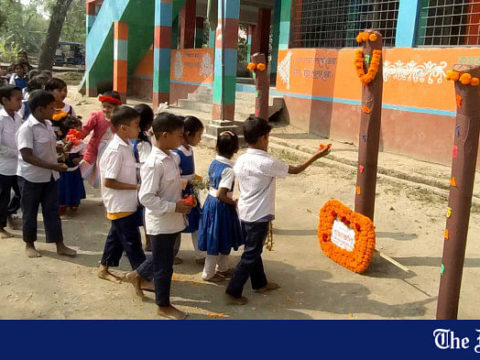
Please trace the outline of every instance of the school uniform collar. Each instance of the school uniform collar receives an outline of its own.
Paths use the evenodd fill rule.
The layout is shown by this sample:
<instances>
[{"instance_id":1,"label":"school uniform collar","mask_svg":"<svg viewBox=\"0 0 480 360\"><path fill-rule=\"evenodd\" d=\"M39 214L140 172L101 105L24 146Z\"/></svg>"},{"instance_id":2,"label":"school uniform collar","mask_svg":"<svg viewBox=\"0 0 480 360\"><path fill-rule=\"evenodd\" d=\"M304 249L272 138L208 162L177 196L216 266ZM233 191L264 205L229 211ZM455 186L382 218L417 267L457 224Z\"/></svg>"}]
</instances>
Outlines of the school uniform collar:
<instances>
[{"instance_id":1,"label":"school uniform collar","mask_svg":"<svg viewBox=\"0 0 480 360\"><path fill-rule=\"evenodd\" d=\"M7 117L12 118L7 112L3 106L0 109L0 117ZM17 112L15 112L13 118L15 121L19 116Z\"/></svg>"},{"instance_id":2,"label":"school uniform collar","mask_svg":"<svg viewBox=\"0 0 480 360\"><path fill-rule=\"evenodd\" d=\"M115 147L117 150L119 146L131 147L133 146L129 139L128 142L128 144L121 138L117 135L119 134L115 134L111 142L113 147Z\"/></svg>"},{"instance_id":3,"label":"school uniform collar","mask_svg":"<svg viewBox=\"0 0 480 360\"><path fill-rule=\"evenodd\" d=\"M222 156L218 155L217 154L215 159L220 162L223 163L232 167L234 166L234 162L232 160Z\"/></svg>"},{"instance_id":4,"label":"school uniform collar","mask_svg":"<svg viewBox=\"0 0 480 360\"><path fill-rule=\"evenodd\" d=\"M188 146L188 148L183 145L180 145L178 148L178 150L182 151L185 155L190 156L193 154L193 150L191 146Z\"/></svg>"},{"instance_id":5,"label":"school uniform collar","mask_svg":"<svg viewBox=\"0 0 480 360\"><path fill-rule=\"evenodd\" d=\"M154 152L154 155L160 159L161 160L163 160L167 158L172 157L172 153L170 150L169 153L166 153L162 150L156 146L154 145L152 148L152 152Z\"/></svg>"},{"instance_id":6,"label":"school uniform collar","mask_svg":"<svg viewBox=\"0 0 480 360\"><path fill-rule=\"evenodd\" d=\"M51 126L51 121L49 120L45 120L45 124L41 123L39 120L38 121L32 113L28 118L27 120L27 124L30 128L31 127L38 125L43 126L47 126L49 123Z\"/></svg>"},{"instance_id":7,"label":"school uniform collar","mask_svg":"<svg viewBox=\"0 0 480 360\"><path fill-rule=\"evenodd\" d=\"M267 151L262 150L258 149L248 148L247 149L246 153L248 154L257 155L266 156L264 155L269 155Z\"/></svg>"}]
</instances>

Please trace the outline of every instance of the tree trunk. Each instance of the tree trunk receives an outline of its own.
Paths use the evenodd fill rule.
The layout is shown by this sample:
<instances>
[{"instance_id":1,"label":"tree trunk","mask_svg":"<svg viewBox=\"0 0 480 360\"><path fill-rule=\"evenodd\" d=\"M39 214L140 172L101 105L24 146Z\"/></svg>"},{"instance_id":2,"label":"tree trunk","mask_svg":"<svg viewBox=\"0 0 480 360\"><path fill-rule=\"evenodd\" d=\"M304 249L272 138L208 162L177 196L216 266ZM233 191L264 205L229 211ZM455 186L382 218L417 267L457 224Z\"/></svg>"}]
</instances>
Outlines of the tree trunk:
<instances>
[{"instance_id":1,"label":"tree trunk","mask_svg":"<svg viewBox=\"0 0 480 360\"><path fill-rule=\"evenodd\" d=\"M38 66L39 70L52 70L53 65L54 61L55 53L59 40L64 22L66 17L67 12L73 0L56 0L55 6L53 7L52 14L50 22L45 41L42 47L39 58L39 62Z\"/></svg>"}]
</instances>

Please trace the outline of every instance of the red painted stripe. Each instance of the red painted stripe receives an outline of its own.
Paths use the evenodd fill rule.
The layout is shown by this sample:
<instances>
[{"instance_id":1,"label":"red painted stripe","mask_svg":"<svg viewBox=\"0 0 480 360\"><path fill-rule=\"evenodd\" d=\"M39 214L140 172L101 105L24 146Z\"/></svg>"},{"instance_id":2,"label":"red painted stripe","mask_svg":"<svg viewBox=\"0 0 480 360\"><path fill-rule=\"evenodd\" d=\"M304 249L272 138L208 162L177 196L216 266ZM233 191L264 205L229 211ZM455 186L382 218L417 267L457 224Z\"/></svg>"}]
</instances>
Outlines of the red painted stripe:
<instances>
[{"instance_id":1,"label":"red painted stripe","mask_svg":"<svg viewBox=\"0 0 480 360\"><path fill-rule=\"evenodd\" d=\"M154 48L171 48L171 37L172 31L171 27L165 26L155 26L154 33Z\"/></svg>"}]
</instances>

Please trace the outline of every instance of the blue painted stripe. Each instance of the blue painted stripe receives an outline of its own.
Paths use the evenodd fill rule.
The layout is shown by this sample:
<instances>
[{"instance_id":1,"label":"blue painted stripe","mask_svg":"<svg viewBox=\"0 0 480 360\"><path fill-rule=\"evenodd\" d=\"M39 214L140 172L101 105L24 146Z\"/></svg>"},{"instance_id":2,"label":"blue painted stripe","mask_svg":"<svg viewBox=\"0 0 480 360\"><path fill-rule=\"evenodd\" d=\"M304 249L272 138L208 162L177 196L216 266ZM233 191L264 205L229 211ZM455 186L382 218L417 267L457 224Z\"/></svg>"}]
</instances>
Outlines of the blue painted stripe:
<instances>
[{"instance_id":1,"label":"blue painted stripe","mask_svg":"<svg viewBox=\"0 0 480 360\"><path fill-rule=\"evenodd\" d=\"M114 59L119 60L128 60L128 41L126 40L114 40Z\"/></svg>"},{"instance_id":2,"label":"blue painted stripe","mask_svg":"<svg viewBox=\"0 0 480 360\"><path fill-rule=\"evenodd\" d=\"M158 69L161 70L166 70L170 69L171 49L159 48L155 48L154 51L154 67L156 66L155 64L159 64Z\"/></svg>"},{"instance_id":3,"label":"blue painted stripe","mask_svg":"<svg viewBox=\"0 0 480 360\"><path fill-rule=\"evenodd\" d=\"M415 44L415 40L418 22L418 18L420 11L420 0L411 0L405 1L399 1L399 9L397 21L397 26L395 44L396 47L413 47Z\"/></svg>"},{"instance_id":4,"label":"blue painted stripe","mask_svg":"<svg viewBox=\"0 0 480 360\"><path fill-rule=\"evenodd\" d=\"M172 24L172 3L167 3L160 0L156 0L155 7L155 23L153 23L157 26L171 26Z\"/></svg>"},{"instance_id":5,"label":"blue painted stripe","mask_svg":"<svg viewBox=\"0 0 480 360\"><path fill-rule=\"evenodd\" d=\"M289 45L290 31L290 21L281 21L280 24L279 45L279 49L283 50L284 49L288 49Z\"/></svg>"},{"instance_id":6,"label":"blue painted stripe","mask_svg":"<svg viewBox=\"0 0 480 360\"><path fill-rule=\"evenodd\" d=\"M240 0L223 0L224 2L224 8L225 18L228 19L239 19L240 4ZM218 19L221 19L221 14L219 11L219 15ZM219 5L219 10L220 8L220 3ZM221 0L219 0L219 4Z\"/></svg>"}]
</instances>

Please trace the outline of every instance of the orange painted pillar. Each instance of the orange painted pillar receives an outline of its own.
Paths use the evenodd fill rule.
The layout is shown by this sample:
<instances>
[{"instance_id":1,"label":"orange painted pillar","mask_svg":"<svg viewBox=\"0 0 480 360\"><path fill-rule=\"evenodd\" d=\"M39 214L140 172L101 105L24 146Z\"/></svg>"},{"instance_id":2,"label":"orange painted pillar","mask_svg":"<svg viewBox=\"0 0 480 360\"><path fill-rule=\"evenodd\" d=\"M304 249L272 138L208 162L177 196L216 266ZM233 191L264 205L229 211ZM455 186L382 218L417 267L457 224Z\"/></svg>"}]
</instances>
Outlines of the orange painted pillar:
<instances>
[{"instance_id":1,"label":"orange painted pillar","mask_svg":"<svg viewBox=\"0 0 480 360\"><path fill-rule=\"evenodd\" d=\"M129 27L127 23L116 21L114 23L114 54L113 85L113 89L119 93L122 99L122 103L126 103L128 72L128 33Z\"/></svg>"}]
</instances>

